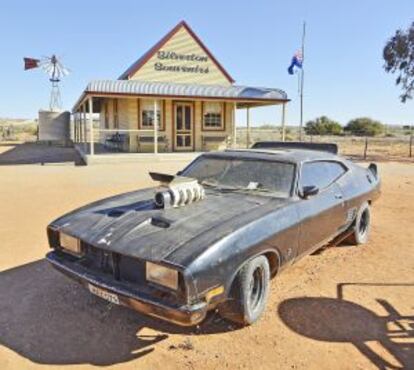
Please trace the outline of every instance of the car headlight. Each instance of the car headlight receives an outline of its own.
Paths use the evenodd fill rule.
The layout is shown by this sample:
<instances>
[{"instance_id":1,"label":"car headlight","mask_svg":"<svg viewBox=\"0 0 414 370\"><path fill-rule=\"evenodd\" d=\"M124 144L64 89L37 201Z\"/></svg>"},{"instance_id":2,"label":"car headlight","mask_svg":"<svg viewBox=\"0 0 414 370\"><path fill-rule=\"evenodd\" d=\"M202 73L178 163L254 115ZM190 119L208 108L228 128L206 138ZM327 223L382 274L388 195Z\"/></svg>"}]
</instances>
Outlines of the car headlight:
<instances>
[{"instance_id":1,"label":"car headlight","mask_svg":"<svg viewBox=\"0 0 414 370\"><path fill-rule=\"evenodd\" d=\"M59 243L62 248L66 251L70 253L78 256L82 254L81 245L81 244L79 239L64 233L60 233L59 236Z\"/></svg>"},{"instance_id":2,"label":"car headlight","mask_svg":"<svg viewBox=\"0 0 414 370\"><path fill-rule=\"evenodd\" d=\"M153 282L171 289L178 290L178 271L167 267L149 262L146 262L146 279L151 282Z\"/></svg>"}]
</instances>

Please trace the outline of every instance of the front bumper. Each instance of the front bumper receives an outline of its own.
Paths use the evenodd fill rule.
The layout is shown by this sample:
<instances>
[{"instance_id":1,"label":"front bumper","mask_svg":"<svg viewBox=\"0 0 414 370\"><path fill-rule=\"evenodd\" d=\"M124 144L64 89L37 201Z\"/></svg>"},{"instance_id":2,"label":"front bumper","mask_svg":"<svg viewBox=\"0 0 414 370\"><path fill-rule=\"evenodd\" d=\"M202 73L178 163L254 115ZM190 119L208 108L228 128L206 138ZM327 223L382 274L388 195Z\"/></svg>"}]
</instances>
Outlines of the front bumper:
<instances>
[{"instance_id":1,"label":"front bumper","mask_svg":"<svg viewBox=\"0 0 414 370\"><path fill-rule=\"evenodd\" d=\"M119 299L119 303L142 313L184 326L192 326L198 324L205 318L207 311L207 303L203 302L192 305L180 306L173 303L165 303L129 287L125 284L110 278L102 274L98 275L73 262L61 257L57 252L51 252L47 254L46 258L55 268L69 277L77 281L86 287L90 284L117 295Z\"/></svg>"}]
</instances>

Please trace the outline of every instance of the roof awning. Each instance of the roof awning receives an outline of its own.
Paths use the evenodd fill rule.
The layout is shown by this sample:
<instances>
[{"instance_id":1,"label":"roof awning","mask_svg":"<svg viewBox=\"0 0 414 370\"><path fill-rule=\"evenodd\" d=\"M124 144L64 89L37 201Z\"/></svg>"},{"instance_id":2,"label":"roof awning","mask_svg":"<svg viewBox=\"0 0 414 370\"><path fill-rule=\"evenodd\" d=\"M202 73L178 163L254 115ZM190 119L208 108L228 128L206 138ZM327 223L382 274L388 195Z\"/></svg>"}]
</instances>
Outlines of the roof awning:
<instances>
[{"instance_id":1,"label":"roof awning","mask_svg":"<svg viewBox=\"0 0 414 370\"><path fill-rule=\"evenodd\" d=\"M284 103L288 101L287 95L283 90L274 88L255 87L230 85L228 86L215 85L185 84L162 82L152 82L133 80L96 80L89 83L82 95L75 105L73 109L75 111L87 95L100 96L118 96L157 97L175 98L178 99L195 99L224 100L235 101L238 107L242 107L264 105L272 105Z\"/></svg>"}]
</instances>

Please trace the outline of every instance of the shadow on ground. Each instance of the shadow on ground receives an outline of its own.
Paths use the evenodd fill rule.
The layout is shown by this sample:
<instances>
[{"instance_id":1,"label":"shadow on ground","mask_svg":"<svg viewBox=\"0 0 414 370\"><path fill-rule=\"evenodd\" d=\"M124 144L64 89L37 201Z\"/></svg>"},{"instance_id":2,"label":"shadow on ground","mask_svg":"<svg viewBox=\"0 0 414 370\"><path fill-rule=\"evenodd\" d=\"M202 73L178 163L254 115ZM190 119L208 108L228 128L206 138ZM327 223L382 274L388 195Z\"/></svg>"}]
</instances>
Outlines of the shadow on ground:
<instances>
[{"instance_id":1,"label":"shadow on ground","mask_svg":"<svg viewBox=\"0 0 414 370\"><path fill-rule=\"evenodd\" d=\"M382 317L362 306L353 302L343 299L343 288L348 285L364 285L409 287L413 288L414 284L346 284L338 284L338 298L303 297L288 299L279 304L278 313L283 322L293 331L303 336L320 341L343 343L351 343L375 366L379 369L414 369L414 314L409 316L403 316L387 301L383 299L375 299L388 314ZM383 356L387 351L391 356ZM391 362L389 358L396 360Z\"/></svg>"},{"instance_id":2,"label":"shadow on ground","mask_svg":"<svg viewBox=\"0 0 414 370\"><path fill-rule=\"evenodd\" d=\"M92 295L82 287L57 272L44 260L40 260L2 272L0 274L0 344L34 362L42 364L80 364L85 363L103 366L130 361L141 357L155 350L155 345L167 339L170 333L187 335L194 334L211 334L237 329L212 313L200 328L184 328L147 317L124 307L108 304L99 298ZM139 335L143 328L155 329L154 335Z\"/></svg>"},{"instance_id":3,"label":"shadow on ground","mask_svg":"<svg viewBox=\"0 0 414 370\"><path fill-rule=\"evenodd\" d=\"M83 163L81 158L75 150L71 147L54 146L45 144L35 143L9 143L7 144L0 144L0 165L34 164L42 164L72 163L76 165L82 165Z\"/></svg>"}]
</instances>

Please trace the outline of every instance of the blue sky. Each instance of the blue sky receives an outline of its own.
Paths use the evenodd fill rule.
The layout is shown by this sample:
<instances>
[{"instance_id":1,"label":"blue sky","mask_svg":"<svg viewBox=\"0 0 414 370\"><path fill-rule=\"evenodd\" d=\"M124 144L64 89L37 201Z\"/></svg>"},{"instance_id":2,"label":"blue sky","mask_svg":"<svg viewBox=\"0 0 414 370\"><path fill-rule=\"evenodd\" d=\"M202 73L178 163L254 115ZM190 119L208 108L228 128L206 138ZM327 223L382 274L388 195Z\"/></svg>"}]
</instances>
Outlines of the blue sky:
<instances>
[{"instance_id":1,"label":"blue sky","mask_svg":"<svg viewBox=\"0 0 414 370\"><path fill-rule=\"evenodd\" d=\"M345 124L349 119L360 116L369 116L389 124L414 124L414 100L402 105L398 98L400 92L394 83L394 76L385 74L382 67L382 49L387 39L399 28L406 28L414 19L414 4L413 0L383 1L374 0L320 1L215 1L130 1L10 1L3 1L0 16L1 51L0 66L0 117L35 118L38 109L48 105L49 86L46 76L40 71L23 71L23 56L61 55L65 63L73 72L62 83L62 97L65 108L70 108L90 79L115 79L136 59L182 19L186 20L238 83L256 86L278 87L284 89L292 100L287 109L287 123L296 124L299 119L299 101L296 77L289 76L286 69L295 50L299 48L303 19L307 22L305 62L305 121L324 114ZM273 107L252 110L251 118L256 123L279 123L281 109ZM242 125L245 115L241 111L237 119Z\"/></svg>"}]
</instances>

